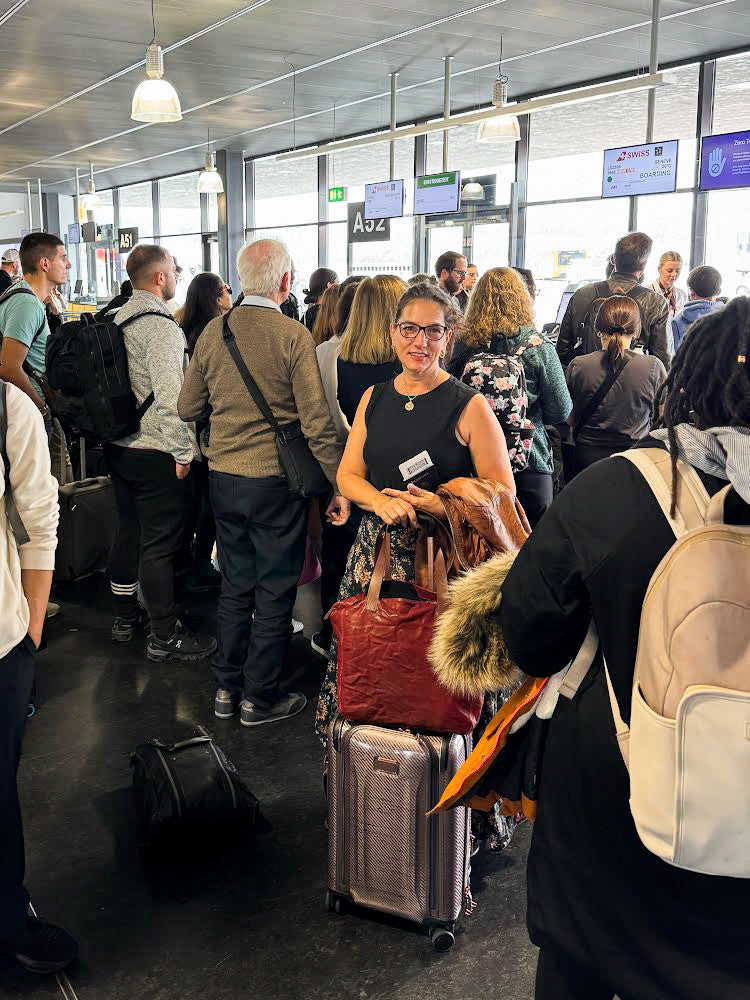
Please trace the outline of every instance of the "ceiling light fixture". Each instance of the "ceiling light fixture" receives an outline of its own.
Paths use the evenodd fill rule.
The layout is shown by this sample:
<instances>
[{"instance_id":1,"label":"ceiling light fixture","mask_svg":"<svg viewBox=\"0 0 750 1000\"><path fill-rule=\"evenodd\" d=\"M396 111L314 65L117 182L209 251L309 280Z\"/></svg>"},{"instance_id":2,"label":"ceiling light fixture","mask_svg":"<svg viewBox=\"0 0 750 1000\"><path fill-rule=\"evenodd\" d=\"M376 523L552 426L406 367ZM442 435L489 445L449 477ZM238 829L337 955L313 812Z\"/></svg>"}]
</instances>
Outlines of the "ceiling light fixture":
<instances>
[{"instance_id":1,"label":"ceiling light fixture","mask_svg":"<svg viewBox=\"0 0 750 1000\"><path fill-rule=\"evenodd\" d=\"M198 193L203 193L224 194L224 188L222 179L216 168L215 159L215 153L211 151L207 147L205 166L201 171L198 178L197 189ZM210 128L208 131L207 146L210 147Z\"/></svg>"},{"instance_id":2,"label":"ceiling light fixture","mask_svg":"<svg viewBox=\"0 0 750 1000\"><path fill-rule=\"evenodd\" d=\"M485 196L485 192L483 187L479 182L473 181L469 181L462 187L461 196L462 201L477 201L484 200Z\"/></svg>"},{"instance_id":3,"label":"ceiling light fixture","mask_svg":"<svg viewBox=\"0 0 750 1000\"><path fill-rule=\"evenodd\" d=\"M86 193L81 197L80 202L81 209L86 213L93 212L102 207L102 202L100 196L96 193L93 170L93 164L90 162L89 171L89 178Z\"/></svg>"},{"instance_id":4,"label":"ceiling light fixture","mask_svg":"<svg viewBox=\"0 0 750 1000\"><path fill-rule=\"evenodd\" d=\"M133 96L131 118L135 121L154 124L175 122L183 119L179 98L173 86L164 77L164 63L162 49L156 42L154 0L151 0L153 34L152 39L146 50L146 79L139 84Z\"/></svg>"},{"instance_id":5,"label":"ceiling light fixture","mask_svg":"<svg viewBox=\"0 0 750 1000\"><path fill-rule=\"evenodd\" d=\"M511 141L515 142L520 140L520 125L516 115L512 115L481 122L478 130L477 141L483 143L506 142ZM498 69L498 76L494 83L492 101L495 108L501 109L507 105L508 85L508 76L502 73L503 39L501 35L500 44L500 59Z\"/></svg>"}]
</instances>

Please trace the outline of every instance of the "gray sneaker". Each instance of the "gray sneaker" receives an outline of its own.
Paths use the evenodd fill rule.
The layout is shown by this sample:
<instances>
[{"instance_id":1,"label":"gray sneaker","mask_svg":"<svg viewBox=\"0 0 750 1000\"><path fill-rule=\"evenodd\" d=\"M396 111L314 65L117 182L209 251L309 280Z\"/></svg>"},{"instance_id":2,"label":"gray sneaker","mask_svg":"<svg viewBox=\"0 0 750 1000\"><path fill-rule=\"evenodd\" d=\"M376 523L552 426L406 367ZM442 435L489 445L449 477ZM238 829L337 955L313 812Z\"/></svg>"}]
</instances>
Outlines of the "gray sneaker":
<instances>
[{"instance_id":1,"label":"gray sneaker","mask_svg":"<svg viewBox=\"0 0 750 1000\"><path fill-rule=\"evenodd\" d=\"M215 697L214 710L215 716L220 719L228 719L233 717L238 711L240 702L240 696L225 689L217 689Z\"/></svg>"},{"instance_id":2,"label":"gray sneaker","mask_svg":"<svg viewBox=\"0 0 750 1000\"><path fill-rule=\"evenodd\" d=\"M279 721L292 717L304 710L308 701L303 694L291 692L283 697L269 709L263 710L255 707L252 702L243 699L241 703L241 724L245 726L252 726Z\"/></svg>"}]
</instances>

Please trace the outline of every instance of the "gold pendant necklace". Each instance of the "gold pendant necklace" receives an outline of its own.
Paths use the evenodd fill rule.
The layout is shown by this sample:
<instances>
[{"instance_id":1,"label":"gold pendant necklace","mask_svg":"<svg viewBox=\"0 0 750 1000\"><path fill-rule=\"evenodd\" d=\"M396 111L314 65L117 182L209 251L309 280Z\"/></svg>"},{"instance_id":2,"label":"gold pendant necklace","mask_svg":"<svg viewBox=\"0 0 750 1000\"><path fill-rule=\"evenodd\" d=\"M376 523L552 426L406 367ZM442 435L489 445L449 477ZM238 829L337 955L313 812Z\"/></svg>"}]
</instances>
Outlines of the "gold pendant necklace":
<instances>
[{"instance_id":1,"label":"gold pendant necklace","mask_svg":"<svg viewBox=\"0 0 750 1000\"><path fill-rule=\"evenodd\" d=\"M408 400L404 405L404 409L408 412L412 412L415 408L413 400L419 393L412 395L410 395L407 390L406 393ZM436 380L421 394L426 394L431 391L435 384L437 380Z\"/></svg>"}]
</instances>

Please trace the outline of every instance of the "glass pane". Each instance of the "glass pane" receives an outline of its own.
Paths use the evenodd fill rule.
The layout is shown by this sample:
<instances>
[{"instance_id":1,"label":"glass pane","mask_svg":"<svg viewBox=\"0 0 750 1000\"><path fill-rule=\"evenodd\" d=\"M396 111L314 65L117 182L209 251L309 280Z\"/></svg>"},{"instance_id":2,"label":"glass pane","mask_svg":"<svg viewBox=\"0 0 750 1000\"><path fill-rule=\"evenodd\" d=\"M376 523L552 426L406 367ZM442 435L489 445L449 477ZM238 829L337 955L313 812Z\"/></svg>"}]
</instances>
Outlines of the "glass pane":
<instances>
[{"instance_id":1,"label":"glass pane","mask_svg":"<svg viewBox=\"0 0 750 1000\"><path fill-rule=\"evenodd\" d=\"M317 157L295 161L278 163L274 158L255 161L255 223L257 227L280 226L316 222L318 218L317 173Z\"/></svg>"},{"instance_id":2,"label":"glass pane","mask_svg":"<svg viewBox=\"0 0 750 1000\"><path fill-rule=\"evenodd\" d=\"M180 305L184 303L188 286L195 275L203 271L202 242L201 236L196 234L161 238L159 242L176 260L182 269L177 285L175 300Z\"/></svg>"},{"instance_id":3,"label":"glass pane","mask_svg":"<svg viewBox=\"0 0 750 1000\"><path fill-rule=\"evenodd\" d=\"M750 294L750 188L736 190L716 191L709 194L706 252L705 263L716 267L722 275L722 293L730 297Z\"/></svg>"},{"instance_id":4,"label":"glass pane","mask_svg":"<svg viewBox=\"0 0 750 1000\"><path fill-rule=\"evenodd\" d=\"M713 123L713 133L717 134L748 129L750 122L748 118L748 99L750 95L747 82L750 77L750 52L717 60L716 73Z\"/></svg>"},{"instance_id":5,"label":"glass pane","mask_svg":"<svg viewBox=\"0 0 750 1000\"><path fill-rule=\"evenodd\" d=\"M463 227L449 224L439 226L429 226L427 230L428 236L428 248L427 265L429 273L434 273L434 263L443 252L450 251L455 251L463 254Z\"/></svg>"},{"instance_id":6,"label":"glass pane","mask_svg":"<svg viewBox=\"0 0 750 1000\"><path fill-rule=\"evenodd\" d=\"M664 73L665 85L656 91L655 118L654 136L656 141L660 140L679 139L677 182L677 188L693 188L695 178L695 162L697 145L695 135L695 125L697 113L699 66L695 64Z\"/></svg>"},{"instance_id":7,"label":"glass pane","mask_svg":"<svg viewBox=\"0 0 750 1000\"><path fill-rule=\"evenodd\" d=\"M478 174L483 175L496 174L496 188L495 205L507 205L510 201L510 186L515 178L515 160L516 142L488 143L479 143L476 138L478 131L478 125L466 125L448 131L449 143L449 156L448 165L451 170L459 170L463 178ZM442 156L443 142L442 133L430 133L427 137L427 173L436 173L442 171Z\"/></svg>"},{"instance_id":8,"label":"glass pane","mask_svg":"<svg viewBox=\"0 0 750 1000\"><path fill-rule=\"evenodd\" d=\"M628 214L629 198L539 206L530 206L527 211L527 231L525 265L532 270L539 293L536 303L536 317L539 326L555 320L559 303L568 282L590 282L604 279L607 259L612 252L617 239L628 231Z\"/></svg>"},{"instance_id":9,"label":"glass pane","mask_svg":"<svg viewBox=\"0 0 750 1000\"><path fill-rule=\"evenodd\" d=\"M693 199L692 193L676 193L638 198L638 229L648 234L654 240L654 246L644 279L648 284L657 279L659 257L667 250L677 251L683 258L683 271L677 282L678 286L684 288L690 261L690 246Z\"/></svg>"},{"instance_id":10,"label":"glass pane","mask_svg":"<svg viewBox=\"0 0 750 1000\"><path fill-rule=\"evenodd\" d=\"M414 230L414 221L412 217L390 219L390 240L386 242L352 244L352 273L368 275L383 273L395 274L405 280L413 273L412 254ZM346 270L339 273L340 278L347 274Z\"/></svg>"},{"instance_id":11,"label":"glass pane","mask_svg":"<svg viewBox=\"0 0 750 1000\"><path fill-rule=\"evenodd\" d=\"M645 91L538 112L531 116L529 177L528 194L529 201L543 201L600 195L602 186L603 150L618 145L638 144L645 141L647 118L647 95Z\"/></svg>"},{"instance_id":12,"label":"glass pane","mask_svg":"<svg viewBox=\"0 0 750 1000\"><path fill-rule=\"evenodd\" d=\"M295 271L295 282L292 289L303 307L301 289L307 286L310 275L318 266L318 225L292 227L256 229L247 233L248 241L269 238L278 240L285 244L291 255Z\"/></svg>"},{"instance_id":13,"label":"glass pane","mask_svg":"<svg viewBox=\"0 0 750 1000\"><path fill-rule=\"evenodd\" d=\"M207 195L208 203L208 222L209 232L214 232L218 231L218 195L214 193L210 193Z\"/></svg>"},{"instance_id":14,"label":"glass pane","mask_svg":"<svg viewBox=\"0 0 750 1000\"><path fill-rule=\"evenodd\" d=\"M167 236L190 233L201 233L200 197L197 189L198 171L163 179L159 181L160 227L160 233Z\"/></svg>"},{"instance_id":15,"label":"glass pane","mask_svg":"<svg viewBox=\"0 0 750 1000\"><path fill-rule=\"evenodd\" d=\"M508 266L509 234L510 227L508 223L478 223L473 226L473 239L470 257L470 262L478 268L480 275L485 271L493 267Z\"/></svg>"},{"instance_id":16,"label":"glass pane","mask_svg":"<svg viewBox=\"0 0 750 1000\"><path fill-rule=\"evenodd\" d=\"M329 266L342 278L349 273L347 253L347 223L339 223L328 224L328 252Z\"/></svg>"},{"instance_id":17,"label":"glass pane","mask_svg":"<svg viewBox=\"0 0 750 1000\"><path fill-rule=\"evenodd\" d=\"M125 187L119 189L120 207L120 216L119 223L122 228L137 227L139 231L139 242L149 242L153 236L153 219L151 182L145 182Z\"/></svg>"},{"instance_id":18,"label":"glass pane","mask_svg":"<svg viewBox=\"0 0 750 1000\"><path fill-rule=\"evenodd\" d=\"M99 224L114 224L114 215L112 189L104 191L97 191L101 200L102 204L101 208L97 209L94 214L95 221Z\"/></svg>"}]
</instances>

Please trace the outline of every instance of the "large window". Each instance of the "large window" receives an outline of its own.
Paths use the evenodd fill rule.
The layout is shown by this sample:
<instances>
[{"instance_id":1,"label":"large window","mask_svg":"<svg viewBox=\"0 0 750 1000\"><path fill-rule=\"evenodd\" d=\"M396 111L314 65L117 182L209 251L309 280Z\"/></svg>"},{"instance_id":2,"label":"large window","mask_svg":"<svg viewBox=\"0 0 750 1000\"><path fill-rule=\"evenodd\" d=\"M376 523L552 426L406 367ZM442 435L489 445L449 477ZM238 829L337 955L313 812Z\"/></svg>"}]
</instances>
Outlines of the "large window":
<instances>
[{"instance_id":1,"label":"large window","mask_svg":"<svg viewBox=\"0 0 750 1000\"><path fill-rule=\"evenodd\" d=\"M139 240L142 242L153 238L153 214L151 181L120 188L119 195L120 200L119 223L122 228L137 227L139 231Z\"/></svg>"},{"instance_id":2,"label":"large window","mask_svg":"<svg viewBox=\"0 0 750 1000\"><path fill-rule=\"evenodd\" d=\"M295 270L295 279L293 290L302 304L301 289L307 286L310 275L318 266L318 225L308 225L306 226L292 226L281 228L265 228L247 232L247 239L254 240L267 238L279 240L284 243L290 252Z\"/></svg>"},{"instance_id":3,"label":"large window","mask_svg":"<svg viewBox=\"0 0 750 1000\"><path fill-rule=\"evenodd\" d=\"M197 190L198 173L194 172L159 180L160 233L168 236L201 232L200 196Z\"/></svg>"},{"instance_id":4,"label":"large window","mask_svg":"<svg viewBox=\"0 0 750 1000\"><path fill-rule=\"evenodd\" d=\"M693 192L675 193L638 198L638 229L648 234L655 242L644 280L650 283L656 280L659 259L665 251L678 251L684 262L682 275L676 284L684 288L690 261L690 248L693 202Z\"/></svg>"},{"instance_id":5,"label":"large window","mask_svg":"<svg viewBox=\"0 0 750 1000\"><path fill-rule=\"evenodd\" d=\"M255 161L255 225L260 228L293 225L318 222L317 158L311 157L303 160L278 163L275 158Z\"/></svg>"},{"instance_id":6,"label":"large window","mask_svg":"<svg viewBox=\"0 0 750 1000\"><path fill-rule=\"evenodd\" d=\"M607 260L612 251L617 237L627 231L629 198L531 206L527 209L526 266L532 270L539 293L536 303L536 318L539 326L555 320L560 299L569 284L585 283L604 279Z\"/></svg>"},{"instance_id":7,"label":"large window","mask_svg":"<svg viewBox=\"0 0 750 1000\"><path fill-rule=\"evenodd\" d=\"M188 287L194 276L204 270L203 263L203 249L202 238L200 234L160 237L159 242L175 259L182 269L178 282L175 298L180 305L184 303Z\"/></svg>"},{"instance_id":8,"label":"large window","mask_svg":"<svg viewBox=\"0 0 750 1000\"><path fill-rule=\"evenodd\" d=\"M475 176L495 176L495 194L494 205L507 206L510 201L510 186L515 178L515 154L516 146L515 142L491 143L477 143L478 125L466 125L448 131L448 165L450 170L460 170L462 177L462 183L468 178ZM442 171L443 132L427 134L427 173L434 173Z\"/></svg>"}]
</instances>

